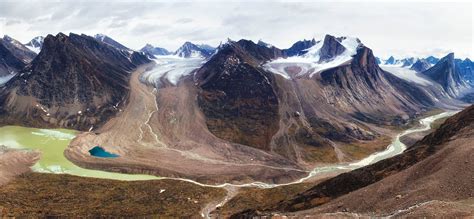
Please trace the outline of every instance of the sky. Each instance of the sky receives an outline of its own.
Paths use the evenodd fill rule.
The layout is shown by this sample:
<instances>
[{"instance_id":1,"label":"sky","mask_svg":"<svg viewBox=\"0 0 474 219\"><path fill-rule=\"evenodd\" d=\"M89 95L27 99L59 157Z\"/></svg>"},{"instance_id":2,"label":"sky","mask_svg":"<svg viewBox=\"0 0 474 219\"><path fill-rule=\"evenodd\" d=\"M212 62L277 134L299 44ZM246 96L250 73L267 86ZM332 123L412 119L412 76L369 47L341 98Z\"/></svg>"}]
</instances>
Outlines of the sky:
<instances>
[{"instance_id":1,"label":"sky","mask_svg":"<svg viewBox=\"0 0 474 219\"><path fill-rule=\"evenodd\" d=\"M215 46L228 39L237 40L244 38L255 41L262 40L281 48L288 48L296 41L304 39L323 39L325 34L357 37L367 46L373 50L376 56L385 58L391 55L398 57L424 57L429 55L442 56L454 51L456 57L474 59L473 24L473 14L474 6L471 1L455 2L426 1L422 2L404 1L331 1L327 0L317 1L235 1L173 1L115 1L111 0L91 1L76 0L72 1L10 1L0 0L0 34L10 36L24 43L39 35L63 33L83 33L89 35L103 33L133 49L139 49L148 43L174 51L186 41Z\"/></svg>"}]
</instances>

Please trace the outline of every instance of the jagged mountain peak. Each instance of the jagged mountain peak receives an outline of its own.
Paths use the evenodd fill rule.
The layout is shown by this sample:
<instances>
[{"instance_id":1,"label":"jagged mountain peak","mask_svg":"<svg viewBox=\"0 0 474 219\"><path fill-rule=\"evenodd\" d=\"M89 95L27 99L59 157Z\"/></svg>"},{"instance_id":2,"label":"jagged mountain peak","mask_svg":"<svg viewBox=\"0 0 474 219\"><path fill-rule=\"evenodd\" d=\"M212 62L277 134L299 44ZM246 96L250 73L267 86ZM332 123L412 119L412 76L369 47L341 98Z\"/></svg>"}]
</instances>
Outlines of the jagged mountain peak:
<instances>
[{"instance_id":1,"label":"jagged mountain peak","mask_svg":"<svg viewBox=\"0 0 474 219\"><path fill-rule=\"evenodd\" d=\"M302 56L304 57L313 59L317 62L321 63L325 62L329 62L337 58L346 57L350 57L356 54L357 49L363 45L358 38L350 37L337 37L327 34L322 41L318 41L315 45L307 49L307 53Z\"/></svg>"},{"instance_id":2,"label":"jagged mountain peak","mask_svg":"<svg viewBox=\"0 0 474 219\"><path fill-rule=\"evenodd\" d=\"M37 54L41 51L45 37L43 36L38 36L36 37L35 37L26 44L25 45L26 47Z\"/></svg>"},{"instance_id":3,"label":"jagged mountain peak","mask_svg":"<svg viewBox=\"0 0 474 219\"><path fill-rule=\"evenodd\" d=\"M450 53L439 60L436 65L423 72L422 73L442 85L443 89L451 96L456 97L461 94L463 89L467 86L463 80L461 75L459 67L455 63L454 53Z\"/></svg>"},{"instance_id":4,"label":"jagged mountain peak","mask_svg":"<svg viewBox=\"0 0 474 219\"><path fill-rule=\"evenodd\" d=\"M290 48L282 50L286 56L294 56L305 55L303 54L307 53L308 49L315 45L317 43L315 39L314 38L310 40L303 39L305 40L295 42Z\"/></svg>"},{"instance_id":5,"label":"jagged mountain peak","mask_svg":"<svg viewBox=\"0 0 474 219\"><path fill-rule=\"evenodd\" d=\"M155 56L169 55L172 53L167 50L163 48L159 47L156 47L151 44L147 44L142 48L141 47L140 52L142 52L146 54L149 58L155 58Z\"/></svg>"},{"instance_id":6,"label":"jagged mountain peak","mask_svg":"<svg viewBox=\"0 0 474 219\"><path fill-rule=\"evenodd\" d=\"M104 34L97 34L93 37L97 40L112 46L120 50L131 51L133 51L132 50L122 44L110 37Z\"/></svg>"},{"instance_id":7,"label":"jagged mountain peak","mask_svg":"<svg viewBox=\"0 0 474 219\"><path fill-rule=\"evenodd\" d=\"M186 41L181 47L176 50L175 55L185 58L207 58L211 56L214 52L214 49L209 49L213 47L211 47L206 45L197 45L192 43L188 41Z\"/></svg>"},{"instance_id":8,"label":"jagged mountain peak","mask_svg":"<svg viewBox=\"0 0 474 219\"><path fill-rule=\"evenodd\" d=\"M419 59L409 68L417 72L422 72L428 69L432 66L426 59Z\"/></svg>"}]
</instances>

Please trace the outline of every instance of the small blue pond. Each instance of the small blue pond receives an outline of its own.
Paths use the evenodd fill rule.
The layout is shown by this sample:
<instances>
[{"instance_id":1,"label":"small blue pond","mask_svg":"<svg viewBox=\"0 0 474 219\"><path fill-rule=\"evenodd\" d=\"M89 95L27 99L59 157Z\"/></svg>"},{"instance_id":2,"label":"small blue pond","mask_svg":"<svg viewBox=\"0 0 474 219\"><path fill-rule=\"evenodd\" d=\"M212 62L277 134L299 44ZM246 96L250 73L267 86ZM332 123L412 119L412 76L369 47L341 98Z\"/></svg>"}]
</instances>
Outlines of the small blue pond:
<instances>
[{"instance_id":1,"label":"small blue pond","mask_svg":"<svg viewBox=\"0 0 474 219\"><path fill-rule=\"evenodd\" d=\"M107 152L103 148L99 146L96 146L90 150L89 151L90 155L92 156L104 158L114 158L119 157L119 155Z\"/></svg>"}]
</instances>

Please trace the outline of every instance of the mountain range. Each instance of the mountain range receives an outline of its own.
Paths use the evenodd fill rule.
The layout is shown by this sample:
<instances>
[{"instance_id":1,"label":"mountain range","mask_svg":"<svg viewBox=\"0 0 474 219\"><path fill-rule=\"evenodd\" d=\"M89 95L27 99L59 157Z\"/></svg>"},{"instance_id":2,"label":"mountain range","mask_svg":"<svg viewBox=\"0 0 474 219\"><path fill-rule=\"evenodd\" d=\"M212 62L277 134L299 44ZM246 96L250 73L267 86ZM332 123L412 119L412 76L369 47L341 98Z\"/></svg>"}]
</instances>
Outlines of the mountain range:
<instances>
[{"instance_id":1,"label":"mountain range","mask_svg":"<svg viewBox=\"0 0 474 219\"><path fill-rule=\"evenodd\" d=\"M288 49L280 49L263 42L257 43L248 40L228 41L216 49L187 42L173 54L184 59L195 58L206 60L191 70L187 64L183 68L190 72L177 77L181 84L165 84L158 88L158 92L164 89L179 89L197 97L196 102L189 103L203 114L204 119L202 125L209 131L204 135L217 137L244 156L242 145L265 154L265 160L256 157L255 162L267 165L280 165L302 170L319 162L332 163L359 158L384 146L383 139L389 137L376 127L382 126L403 126L421 113L442 104L446 105L461 104L457 99L468 87L452 54L441 59L432 67L420 72L422 78L434 82L436 86L423 87L380 68L372 51L356 38L326 35L323 40L305 40L297 42ZM63 127L83 130L98 129L128 104L130 73L140 65L151 62L149 57L159 58L160 49L149 45L137 53L105 35L99 34L94 36L57 34L46 37L38 56L10 37L3 40L13 57L23 57L14 70L18 72L4 87L1 94L2 123L44 127ZM203 148L216 147L211 143L192 138L176 147L186 148L193 144ZM269 176L275 180L289 180L276 170ZM214 154L220 162L229 162L228 158L218 150ZM157 130L173 129L174 125L155 124ZM405 59L415 67L424 60L425 67L427 60ZM185 111L173 109L175 115L184 116ZM183 173L186 177L192 177L200 172ZM166 74L155 79L163 81ZM197 153L203 158L210 155ZM171 140L163 144L176 144ZM186 127L181 127L181 131L186 132ZM392 63L393 56L387 61ZM401 64L401 68L410 68ZM41 38L35 38L38 43Z\"/></svg>"},{"instance_id":2,"label":"mountain range","mask_svg":"<svg viewBox=\"0 0 474 219\"><path fill-rule=\"evenodd\" d=\"M230 183L267 186L285 182L289 186L302 186L300 192L287 195L277 202L265 206L257 205L233 213L235 217L269 216L278 213L301 216L330 212L350 211L368 213L378 206L386 213L408 208L412 205L439 197L453 202L470 197L472 174L463 174L459 168L470 165L473 110L472 106L440 124L438 129L410 146L403 153L360 168L336 175L327 175L322 181L298 183L319 166L330 167L336 164L350 164L386 149L400 134L400 130L415 126L414 121L442 110L459 110L469 105L463 96L472 94L472 61L458 59L451 53L440 59L433 57L380 60L359 38L326 35L320 40L300 40L284 50L262 41L256 43L250 40L228 40L217 47L186 42L174 52L148 44L136 52L107 35L59 34L36 38L24 45L6 35L0 41L0 124L44 128L65 128L82 131L73 138L63 155L75 165L85 168L125 173L154 175L174 179L194 180L193 185ZM94 146L117 154L117 158L99 158L91 155L89 149ZM435 182L458 185L463 190L439 189ZM417 197L410 196L410 192L417 193Z\"/></svg>"}]
</instances>

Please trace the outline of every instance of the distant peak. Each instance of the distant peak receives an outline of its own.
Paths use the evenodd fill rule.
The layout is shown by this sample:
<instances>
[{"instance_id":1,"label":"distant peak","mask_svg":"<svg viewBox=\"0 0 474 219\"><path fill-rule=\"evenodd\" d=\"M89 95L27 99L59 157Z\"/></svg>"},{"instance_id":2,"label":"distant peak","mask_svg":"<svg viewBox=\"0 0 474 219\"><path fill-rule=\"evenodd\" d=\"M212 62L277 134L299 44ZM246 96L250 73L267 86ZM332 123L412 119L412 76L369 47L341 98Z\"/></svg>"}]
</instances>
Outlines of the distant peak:
<instances>
[{"instance_id":1,"label":"distant peak","mask_svg":"<svg viewBox=\"0 0 474 219\"><path fill-rule=\"evenodd\" d=\"M67 38L67 35L61 32L60 32L55 36L58 38Z\"/></svg>"}]
</instances>

